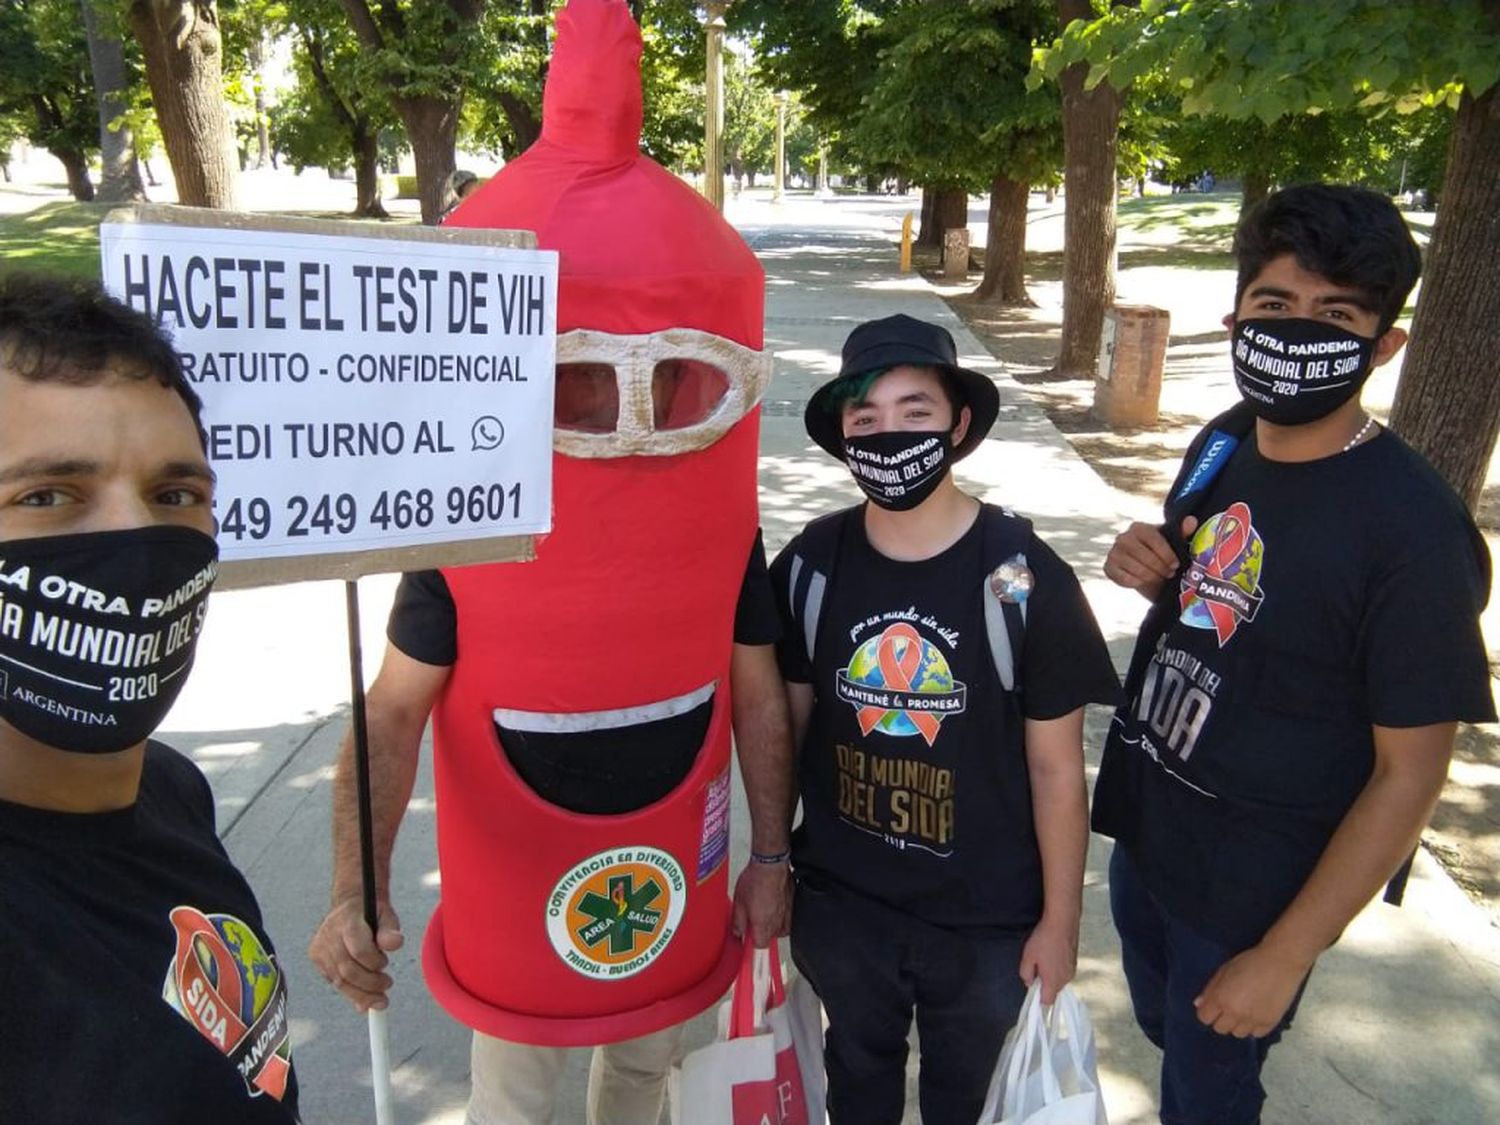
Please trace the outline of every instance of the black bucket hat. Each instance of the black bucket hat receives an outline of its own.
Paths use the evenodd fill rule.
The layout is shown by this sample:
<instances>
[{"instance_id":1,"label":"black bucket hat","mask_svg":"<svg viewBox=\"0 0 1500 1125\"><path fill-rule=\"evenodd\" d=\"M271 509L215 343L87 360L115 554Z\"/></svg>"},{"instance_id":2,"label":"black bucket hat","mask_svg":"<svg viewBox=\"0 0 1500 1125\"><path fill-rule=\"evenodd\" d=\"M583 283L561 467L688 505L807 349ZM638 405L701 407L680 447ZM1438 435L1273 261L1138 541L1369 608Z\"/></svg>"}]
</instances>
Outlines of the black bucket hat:
<instances>
[{"instance_id":1,"label":"black bucket hat","mask_svg":"<svg viewBox=\"0 0 1500 1125\"><path fill-rule=\"evenodd\" d=\"M967 433L954 450L954 461L966 455L986 437L999 413L999 393L989 376L958 366L955 342L946 328L901 313L861 324L852 331L842 347L842 365L838 376L814 391L804 414L806 431L819 446L840 461L844 460L841 407L837 393L842 382L900 365L936 367L949 373L959 388L962 404L970 407L971 419Z\"/></svg>"}]
</instances>

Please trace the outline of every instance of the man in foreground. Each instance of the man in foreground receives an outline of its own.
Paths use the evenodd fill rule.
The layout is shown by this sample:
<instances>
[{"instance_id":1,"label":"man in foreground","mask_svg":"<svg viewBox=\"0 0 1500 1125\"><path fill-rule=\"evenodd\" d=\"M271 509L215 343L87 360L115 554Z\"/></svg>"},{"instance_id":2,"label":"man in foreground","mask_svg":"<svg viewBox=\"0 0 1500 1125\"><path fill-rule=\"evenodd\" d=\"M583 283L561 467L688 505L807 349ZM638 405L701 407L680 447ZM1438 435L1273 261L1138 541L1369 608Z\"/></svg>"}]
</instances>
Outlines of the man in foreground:
<instances>
[{"instance_id":1,"label":"man in foreground","mask_svg":"<svg viewBox=\"0 0 1500 1125\"><path fill-rule=\"evenodd\" d=\"M1259 1073L1269 1050L1290 1023L1312 966L1412 850L1442 788L1457 722L1495 718L1478 618L1489 592L1489 556L1461 502L1430 466L1361 408L1359 391L1371 369L1392 359L1407 338L1394 324L1420 271L1419 252L1390 201L1361 189L1310 184L1273 194L1243 221L1234 239L1239 273L1234 314L1226 318L1242 403L1210 424L1190 448L1167 501L1162 527L1134 524L1118 537L1105 562L1105 575L1151 599L1096 786L1093 827L1117 840L1110 868L1111 900L1137 1020L1163 1052L1161 1114L1163 1122L1256 1122L1265 1096Z\"/></svg>"},{"instance_id":2,"label":"man in foreground","mask_svg":"<svg viewBox=\"0 0 1500 1125\"><path fill-rule=\"evenodd\" d=\"M14 277L0 284L0 1014L0 1120L31 1123L289 1123L297 1121L297 1085L290 1057L285 982L250 889L217 840L210 787L191 761L150 738L185 682L216 569L212 475L205 457L198 402L170 345L149 321L91 287Z\"/></svg>"}]
</instances>

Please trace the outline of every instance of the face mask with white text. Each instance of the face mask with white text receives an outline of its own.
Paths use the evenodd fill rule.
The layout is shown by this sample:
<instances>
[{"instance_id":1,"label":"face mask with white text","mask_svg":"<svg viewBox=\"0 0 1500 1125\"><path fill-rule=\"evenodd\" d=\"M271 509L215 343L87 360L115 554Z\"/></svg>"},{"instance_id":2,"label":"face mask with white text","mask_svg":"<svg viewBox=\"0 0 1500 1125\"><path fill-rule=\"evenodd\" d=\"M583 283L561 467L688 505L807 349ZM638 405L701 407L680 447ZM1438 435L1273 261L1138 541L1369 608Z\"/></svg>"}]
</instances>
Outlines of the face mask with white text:
<instances>
[{"instance_id":1,"label":"face mask with white text","mask_svg":"<svg viewBox=\"0 0 1500 1125\"><path fill-rule=\"evenodd\" d=\"M160 724L181 690L191 664L217 568L218 546L211 537L188 527L153 527L0 541L0 718L28 737L61 751L96 754L118 752L143 742Z\"/></svg>"}]
</instances>

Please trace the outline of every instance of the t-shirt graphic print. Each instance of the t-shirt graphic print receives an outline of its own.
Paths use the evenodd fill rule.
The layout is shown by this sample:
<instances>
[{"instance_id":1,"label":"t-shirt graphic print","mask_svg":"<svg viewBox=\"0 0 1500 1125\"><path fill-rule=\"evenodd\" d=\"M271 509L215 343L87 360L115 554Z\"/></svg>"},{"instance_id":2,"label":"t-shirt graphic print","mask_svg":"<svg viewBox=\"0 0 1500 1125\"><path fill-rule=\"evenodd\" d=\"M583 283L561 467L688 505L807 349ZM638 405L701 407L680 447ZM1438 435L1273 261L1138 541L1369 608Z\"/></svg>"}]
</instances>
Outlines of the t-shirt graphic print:
<instances>
[{"instance_id":1,"label":"t-shirt graphic print","mask_svg":"<svg viewBox=\"0 0 1500 1125\"><path fill-rule=\"evenodd\" d=\"M964 712L967 687L956 681L946 655L907 620L888 625L877 634L859 645L837 678L837 696L855 708L863 735L874 731L897 737L920 735L929 747L936 741L943 717Z\"/></svg>"},{"instance_id":2,"label":"t-shirt graphic print","mask_svg":"<svg viewBox=\"0 0 1500 1125\"><path fill-rule=\"evenodd\" d=\"M1264 542L1254 526L1250 506L1238 501L1208 519L1195 531L1191 544L1191 558L1180 581L1181 623L1196 629L1213 630L1221 648L1228 643L1242 623L1253 621L1265 597L1259 585L1264 557Z\"/></svg>"},{"instance_id":3,"label":"t-shirt graphic print","mask_svg":"<svg viewBox=\"0 0 1500 1125\"><path fill-rule=\"evenodd\" d=\"M864 742L837 742L835 750L839 819L858 830L875 835L897 850L914 847L945 858L953 853L955 770L927 754L941 734L944 722L965 712L968 689L952 670L959 633L911 607L869 615L846 632L852 649L835 675L835 696L852 709Z\"/></svg>"},{"instance_id":4,"label":"t-shirt graphic print","mask_svg":"<svg viewBox=\"0 0 1500 1125\"><path fill-rule=\"evenodd\" d=\"M283 1099L291 1067L286 985L279 968L250 925L228 913L207 914L193 906L179 905L169 912L177 943L163 985L162 999L183 1017L236 1066L250 1096Z\"/></svg>"}]
</instances>

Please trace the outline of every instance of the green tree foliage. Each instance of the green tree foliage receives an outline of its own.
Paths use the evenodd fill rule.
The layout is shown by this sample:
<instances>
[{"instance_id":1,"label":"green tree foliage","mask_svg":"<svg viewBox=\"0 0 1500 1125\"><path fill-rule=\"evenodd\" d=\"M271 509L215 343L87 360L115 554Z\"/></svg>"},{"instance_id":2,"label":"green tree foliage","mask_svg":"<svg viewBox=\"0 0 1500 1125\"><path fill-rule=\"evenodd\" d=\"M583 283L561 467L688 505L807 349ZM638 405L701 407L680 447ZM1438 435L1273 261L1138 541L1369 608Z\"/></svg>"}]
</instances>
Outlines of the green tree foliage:
<instances>
[{"instance_id":1,"label":"green tree foliage","mask_svg":"<svg viewBox=\"0 0 1500 1125\"><path fill-rule=\"evenodd\" d=\"M550 29L563 0L507 0L487 6L479 31L488 47L483 51L485 72L474 76L464 110L462 136L465 144L509 158L519 154L535 140L541 129L542 95L550 53ZM651 157L672 168L701 163L704 55L703 28L697 6L687 0L650 0L631 7L642 27L643 44L642 69L644 112L642 147Z\"/></svg>"},{"instance_id":2,"label":"green tree foliage","mask_svg":"<svg viewBox=\"0 0 1500 1125\"><path fill-rule=\"evenodd\" d=\"M967 190L989 188L993 219L999 218L998 193L1006 196L1005 214L1024 208L1029 184L1053 176L1062 156L1058 99L1054 91L1025 88L1034 42L1055 27L1050 5L1037 0L819 0L787 5L768 0L747 0L731 9L730 17L755 43L761 69L776 85L797 91L812 125L830 136L835 157L864 171L913 179L943 195L955 212L951 217L924 213L924 241L935 241L928 219L937 217L937 227L963 223ZM1024 238L1024 220L1006 229L1006 299L1025 300L1016 238ZM1000 284L995 277L986 277L986 291Z\"/></svg>"},{"instance_id":3,"label":"green tree foliage","mask_svg":"<svg viewBox=\"0 0 1500 1125\"><path fill-rule=\"evenodd\" d=\"M1046 4L1029 0L926 0L897 8L885 21L892 44L883 50L860 113L843 132L848 143L876 166L898 169L921 182L960 185L980 191L998 174L1030 182L1054 170L1061 159L1060 106L1053 90L1028 91L1025 84L1035 40L1056 25Z\"/></svg>"},{"instance_id":4,"label":"green tree foliage","mask_svg":"<svg viewBox=\"0 0 1500 1125\"><path fill-rule=\"evenodd\" d=\"M797 92L812 128L833 137L862 113L864 98L873 86L882 51L894 44L896 38L885 19L907 0L797 0L736 0L726 13L730 28L752 42L760 71L772 88Z\"/></svg>"},{"instance_id":5,"label":"green tree foliage","mask_svg":"<svg viewBox=\"0 0 1500 1125\"><path fill-rule=\"evenodd\" d=\"M466 92L482 89L494 45L481 31L486 0L340 0L360 46L359 59L364 81L384 92L404 126L414 156L423 222L434 225L453 200L449 181L455 166L455 143ZM512 0L499 6L528 15L546 16L548 0Z\"/></svg>"},{"instance_id":6,"label":"green tree foliage","mask_svg":"<svg viewBox=\"0 0 1500 1125\"><path fill-rule=\"evenodd\" d=\"M1481 380L1474 377L1474 357L1492 352L1493 311L1500 297L1500 96L1500 0L1320 0L1143 0L1138 10L1114 9L1107 16L1071 24L1057 43L1039 52L1033 82L1074 63L1089 65L1088 83L1108 80L1117 86L1148 74L1159 75L1186 113L1273 123L1296 115L1350 112L1413 114L1441 104L1455 111L1439 215L1428 251L1424 281L1391 424L1426 455L1472 506L1476 502L1500 426L1500 382L1491 365Z\"/></svg>"},{"instance_id":7,"label":"green tree foliage","mask_svg":"<svg viewBox=\"0 0 1500 1125\"><path fill-rule=\"evenodd\" d=\"M775 157L777 105L775 91L765 84L752 66L732 51L726 51L724 58L725 119L723 139L726 166L737 182L748 177L752 186L756 175L771 172Z\"/></svg>"},{"instance_id":8,"label":"green tree foliage","mask_svg":"<svg viewBox=\"0 0 1500 1125\"><path fill-rule=\"evenodd\" d=\"M1143 0L1138 8L1118 7L1093 22L1074 22L1055 45L1038 53L1038 72L1054 79L1070 62L1088 62L1090 88L1106 77L1119 88L1156 73L1179 95L1184 114L1258 119L1267 124L1296 113L1391 107L1404 114L1443 101L1456 110L1461 90L1484 91L1500 79L1500 50L1493 33L1486 33L1481 0L1318 0Z\"/></svg>"},{"instance_id":9,"label":"green tree foliage","mask_svg":"<svg viewBox=\"0 0 1500 1125\"><path fill-rule=\"evenodd\" d=\"M1326 181L1356 184L1394 193L1403 185L1402 160L1420 177L1441 176L1442 152L1433 152L1432 138L1447 139L1453 112L1439 104L1406 116L1347 110L1318 114L1291 114L1266 124L1257 118L1236 120L1219 116L1178 117L1164 123L1159 136L1165 149L1160 165L1162 182L1176 184L1189 183L1207 169L1220 178L1237 178L1243 183L1243 210L1262 199L1273 184ZM1422 163L1412 168L1410 158L1422 151L1424 138L1428 138Z\"/></svg>"},{"instance_id":10,"label":"green tree foliage","mask_svg":"<svg viewBox=\"0 0 1500 1125\"><path fill-rule=\"evenodd\" d=\"M88 174L88 159L99 147L98 119L86 39L76 0L0 0L0 116L8 121L12 130L55 155L66 169L69 189L77 200L88 201L95 196Z\"/></svg>"},{"instance_id":11,"label":"green tree foliage","mask_svg":"<svg viewBox=\"0 0 1500 1125\"><path fill-rule=\"evenodd\" d=\"M681 170L703 168L706 51L705 30L700 6L686 0L648 0L640 5L637 15L644 42L642 61L643 111L642 150L666 167Z\"/></svg>"},{"instance_id":12,"label":"green tree foliage","mask_svg":"<svg viewBox=\"0 0 1500 1125\"><path fill-rule=\"evenodd\" d=\"M335 171L354 166L356 182L355 216L379 218L386 215L380 198L378 168L380 137L392 135L399 122L382 87L364 80L360 45L338 12L337 0L294 0L277 14L276 32L290 35L294 45L294 73L298 82L278 107L271 127L275 143L299 172L306 166L320 166Z\"/></svg>"},{"instance_id":13,"label":"green tree foliage","mask_svg":"<svg viewBox=\"0 0 1500 1125\"><path fill-rule=\"evenodd\" d=\"M466 145L507 157L517 155L532 144L540 133L542 92L550 52L549 33L556 10L562 6L561 0L499 0L487 6L474 33L485 46L475 57L476 72L468 79L461 134Z\"/></svg>"}]
</instances>

